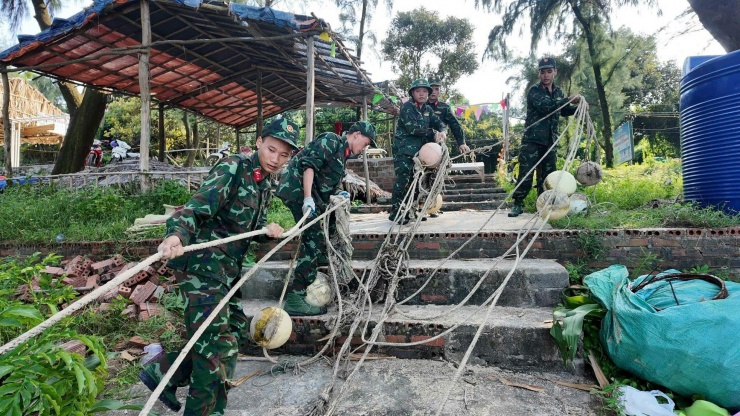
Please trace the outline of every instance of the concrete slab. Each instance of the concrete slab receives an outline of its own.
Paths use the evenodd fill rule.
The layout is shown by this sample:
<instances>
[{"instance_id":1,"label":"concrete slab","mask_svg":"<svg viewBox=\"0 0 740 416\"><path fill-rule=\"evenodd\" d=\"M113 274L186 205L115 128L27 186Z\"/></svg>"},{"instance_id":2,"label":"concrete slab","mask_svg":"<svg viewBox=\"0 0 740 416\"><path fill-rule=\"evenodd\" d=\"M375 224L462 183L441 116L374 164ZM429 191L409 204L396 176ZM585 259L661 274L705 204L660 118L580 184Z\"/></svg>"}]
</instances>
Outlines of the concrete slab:
<instances>
[{"instance_id":1,"label":"concrete slab","mask_svg":"<svg viewBox=\"0 0 740 416\"><path fill-rule=\"evenodd\" d=\"M456 368L445 361L379 359L365 362L350 383L339 404L336 415L427 415L434 414L446 392L451 391L441 415L479 415L514 416L527 415L550 416L594 416L600 414L598 399L587 392L556 384L552 381L587 384L595 384L594 380L565 373L539 372L512 372L493 367L467 366L465 373L457 383L451 384ZM323 361L309 366L295 376L292 372L270 372L271 363L259 361L239 361L235 378L243 377L257 370L266 371L264 375L254 377L229 392L226 416L281 416L304 415L310 410L323 390L330 385L332 378L332 367ZM145 402L150 392L140 383L130 390L129 402ZM506 385L505 382L515 382L543 389L539 392ZM174 415L158 402L153 410L161 415ZM138 414L133 411L118 411L105 413L112 416ZM184 404L187 389L180 388L177 395ZM338 379L335 389L340 389L342 381ZM299 357L281 357L295 361Z\"/></svg>"},{"instance_id":2,"label":"concrete slab","mask_svg":"<svg viewBox=\"0 0 740 416\"><path fill-rule=\"evenodd\" d=\"M497 211L493 210L481 211L467 210L445 213L436 218L431 218L420 223L417 233L474 233L483 227L483 231L490 232L515 231L531 227L530 221L534 221L534 228L538 228L544 222L535 214L524 213L514 218L508 217L508 209ZM387 234L391 227L392 223L388 218L388 213L363 214L351 214L350 234ZM549 224L544 224L544 229L553 229ZM410 229L409 226L403 226L401 230Z\"/></svg>"}]
</instances>

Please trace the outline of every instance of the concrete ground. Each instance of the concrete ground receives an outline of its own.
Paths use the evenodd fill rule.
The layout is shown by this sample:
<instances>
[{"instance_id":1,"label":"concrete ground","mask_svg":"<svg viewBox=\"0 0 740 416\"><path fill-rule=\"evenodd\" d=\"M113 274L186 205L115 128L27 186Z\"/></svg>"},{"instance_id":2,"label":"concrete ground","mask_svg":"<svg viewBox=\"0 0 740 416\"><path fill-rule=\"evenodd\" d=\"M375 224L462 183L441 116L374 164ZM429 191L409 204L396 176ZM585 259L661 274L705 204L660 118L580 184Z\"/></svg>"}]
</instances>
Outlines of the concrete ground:
<instances>
[{"instance_id":1,"label":"concrete ground","mask_svg":"<svg viewBox=\"0 0 740 416\"><path fill-rule=\"evenodd\" d=\"M472 233L481 230L487 232L508 232L531 228L536 229L542 224L542 220L535 214L525 213L513 218L507 216L509 209L496 211L477 211L469 210L445 212L436 218L430 218L420 223L417 233ZM352 214L350 225L351 234L361 234L365 233L384 234L388 232L391 227L392 223L388 218L388 212L370 214ZM544 224L544 229L551 229L550 224ZM400 228L403 230L410 229L409 225Z\"/></svg>"},{"instance_id":2,"label":"concrete ground","mask_svg":"<svg viewBox=\"0 0 740 416\"><path fill-rule=\"evenodd\" d=\"M547 416L581 416L602 414L598 400L588 392L556 384L552 381L563 381L573 383L594 384L593 380L580 378L567 373L528 373L506 371L493 367L468 366L459 381L453 385L451 381L456 370L452 364L442 361L420 360L380 359L365 362L352 381L335 414L340 415L428 415L435 413L447 391L451 393L440 414L444 415ZM258 370L267 371L267 374L251 378L241 385L231 390L226 416L249 415L305 415L332 380L332 369L325 361L310 365L297 375L292 372L270 374L271 363L263 361L240 361L237 368L237 379ZM146 402L149 391L139 383L131 390L132 402ZM162 415L174 415L159 403L153 410ZM505 384L514 382L529 386L537 391ZM137 414L132 411L108 412L111 415ZM177 391L181 401L185 400L186 388ZM338 380L335 391L342 386ZM306 358L288 357L291 360Z\"/></svg>"}]
</instances>

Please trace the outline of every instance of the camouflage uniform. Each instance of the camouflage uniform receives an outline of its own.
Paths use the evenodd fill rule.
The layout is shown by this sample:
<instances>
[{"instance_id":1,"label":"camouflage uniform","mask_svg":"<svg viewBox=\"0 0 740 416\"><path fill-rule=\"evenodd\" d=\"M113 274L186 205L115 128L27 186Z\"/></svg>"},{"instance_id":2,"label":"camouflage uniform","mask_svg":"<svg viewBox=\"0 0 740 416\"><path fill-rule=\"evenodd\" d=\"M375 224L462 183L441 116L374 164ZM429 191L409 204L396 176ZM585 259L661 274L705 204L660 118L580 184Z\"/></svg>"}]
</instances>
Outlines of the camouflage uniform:
<instances>
[{"instance_id":1,"label":"camouflage uniform","mask_svg":"<svg viewBox=\"0 0 740 416\"><path fill-rule=\"evenodd\" d=\"M392 206L389 219L394 220L399 211L401 203L408 189L414 170L413 156L427 143L434 142L435 131L443 131L445 127L444 123L435 115L432 107L425 103L420 105L416 104L412 98L401 106L400 113L392 146L394 161L395 181L392 196Z\"/></svg>"},{"instance_id":2,"label":"camouflage uniform","mask_svg":"<svg viewBox=\"0 0 740 416\"><path fill-rule=\"evenodd\" d=\"M183 246L211 241L247 232L265 227L271 194L269 175L262 174L258 151L248 155L236 155L225 158L213 168L199 189L184 206L167 220L167 237L178 236ZM237 299L231 298L227 307L222 309L200 338L168 384L160 399L171 408L180 408L174 393L179 386L190 385L184 412L185 416L223 415L226 407L227 379L233 377L239 345L248 337L248 321ZM223 300L241 273L242 264L251 239L243 239L229 243L187 253L168 262L168 266L176 271L176 277L185 303L184 318L188 337L192 337L217 304ZM157 385L178 355L180 351L160 354L147 365L140 375L141 380L151 389ZM278 118L265 131L265 136L270 135L295 146L298 126Z\"/></svg>"},{"instance_id":3,"label":"camouflage uniform","mask_svg":"<svg viewBox=\"0 0 740 416\"><path fill-rule=\"evenodd\" d=\"M556 170L557 154L557 149L547 152L558 137L558 127L560 116L569 116L575 114L576 106L569 105L536 124L533 124L569 101L560 88L553 84L551 93L540 82L529 90L527 96L527 112L525 124L525 128L528 128L523 137L519 155L519 187L513 194L514 201L520 203L525 199L531 188L533 180L531 175L523 176L544 156L542 162L536 167L537 185L538 194L544 192L544 179L550 173Z\"/></svg>"},{"instance_id":4,"label":"camouflage uniform","mask_svg":"<svg viewBox=\"0 0 740 416\"><path fill-rule=\"evenodd\" d=\"M327 132L321 134L312 141L291 160L282 176L275 195L280 198L291 211L297 222L303 217L302 204L304 199L303 190L303 172L308 168L312 168L314 172L314 178L311 195L316 204L316 214L319 215L327 210L330 196L336 194L340 189L341 182L345 175L345 164L350 155L350 149L346 136L340 136L334 133ZM325 239L321 222L317 222L302 233L298 257L290 290L304 291L315 279L320 256L323 256L326 251ZM334 218L331 217L330 228L334 229Z\"/></svg>"}]
</instances>

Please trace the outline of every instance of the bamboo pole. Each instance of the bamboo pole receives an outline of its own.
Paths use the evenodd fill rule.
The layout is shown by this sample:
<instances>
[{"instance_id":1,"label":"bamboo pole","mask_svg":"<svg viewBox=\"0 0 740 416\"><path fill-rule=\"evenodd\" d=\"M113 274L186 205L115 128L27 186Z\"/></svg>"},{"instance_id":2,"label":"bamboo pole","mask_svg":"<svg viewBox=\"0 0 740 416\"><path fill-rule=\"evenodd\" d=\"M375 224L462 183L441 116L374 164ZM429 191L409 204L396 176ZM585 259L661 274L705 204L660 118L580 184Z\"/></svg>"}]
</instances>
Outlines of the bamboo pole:
<instances>
[{"instance_id":1,"label":"bamboo pole","mask_svg":"<svg viewBox=\"0 0 740 416\"><path fill-rule=\"evenodd\" d=\"M161 162L165 162L166 149L165 134L164 111L164 103L159 101L158 108L158 115L159 137L159 155L158 160Z\"/></svg>"},{"instance_id":2,"label":"bamboo pole","mask_svg":"<svg viewBox=\"0 0 740 416\"><path fill-rule=\"evenodd\" d=\"M256 130L256 137L262 137L263 121L263 93L262 88L263 84L262 69L258 70L257 91L257 108L258 112Z\"/></svg>"},{"instance_id":3,"label":"bamboo pole","mask_svg":"<svg viewBox=\"0 0 740 416\"><path fill-rule=\"evenodd\" d=\"M370 185L369 170L368 160L367 147L363 148L363 160L365 181L366 201L369 204L371 201ZM367 121L368 111L367 98L364 94L363 98L362 117L362 121Z\"/></svg>"},{"instance_id":4,"label":"bamboo pole","mask_svg":"<svg viewBox=\"0 0 740 416\"><path fill-rule=\"evenodd\" d=\"M306 100L306 121L305 144L309 143L313 140L314 120L314 95L315 87L314 74L315 70L314 49L314 38L312 36L307 38L307 84L306 91L307 95Z\"/></svg>"},{"instance_id":5,"label":"bamboo pole","mask_svg":"<svg viewBox=\"0 0 740 416\"><path fill-rule=\"evenodd\" d=\"M4 143L5 172L8 177L12 177L13 173L11 161L11 122L9 114L10 89L9 78L7 72L2 72L3 93L2 112L3 121ZM7 67L3 66L4 70Z\"/></svg>"},{"instance_id":6,"label":"bamboo pole","mask_svg":"<svg viewBox=\"0 0 740 416\"><path fill-rule=\"evenodd\" d=\"M150 56L151 30L149 0L140 0L140 6L142 33L142 51L139 56L139 81L141 105L141 128L140 151L140 171L143 172L149 171L149 153L151 118L151 100L149 79L150 75L149 60ZM142 180L142 190L146 190L149 186Z\"/></svg>"}]
</instances>

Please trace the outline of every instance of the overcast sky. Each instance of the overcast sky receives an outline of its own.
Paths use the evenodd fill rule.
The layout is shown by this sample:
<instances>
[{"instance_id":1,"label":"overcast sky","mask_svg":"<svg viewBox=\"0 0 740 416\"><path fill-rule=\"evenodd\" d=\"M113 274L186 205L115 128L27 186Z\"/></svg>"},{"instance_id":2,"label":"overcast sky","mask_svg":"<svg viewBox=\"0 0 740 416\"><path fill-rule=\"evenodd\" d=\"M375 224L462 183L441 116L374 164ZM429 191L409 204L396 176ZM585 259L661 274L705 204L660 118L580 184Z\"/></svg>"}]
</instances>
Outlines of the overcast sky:
<instances>
[{"instance_id":1,"label":"overcast sky","mask_svg":"<svg viewBox=\"0 0 740 416\"><path fill-rule=\"evenodd\" d=\"M642 7L617 9L611 19L615 27L626 26L636 33L650 35L662 28L658 35L658 54L660 59L674 61L680 68L686 56L724 54L723 50L703 28L688 35L677 35L697 20L676 19L688 6L687 0L658 0L659 7L663 12L662 16L657 16L657 11ZM482 58L490 30L501 21L499 17L476 9L473 0L395 0L393 11L389 15L383 4L384 0L379 0L379 7L370 26L380 41L384 38L393 16L400 11L409 11L423 6L427 9L437 11L441 18L452 16L469 19L476 29L474 35L479 60ZM498 102L505 93L511 93L515 96L521 95L521 91L512 91L513 87L506 84L506 79L513 74L503 71L499 63L489 60L479 62L479 67L475 74L463 78L453 86L459 90L469 99L471 104ZM311 11L331 24L332 28L339 28L340 24L332 0L309 0L308 6L298 6L302 10L288 10L297 13L306 13ZM380 81L395 77L388 63L380 62L379 58L370 53L363 56L364 68L370 72L372 81ZM520 39L511 41L510 45L524 57L529 53L529 34L524 34ZM560 46L542 42L537 55L560 52ZM22 33L38 33L38 27L32 19L23 28ZM66 17L81 10L79 3L76 8L63 10L62 17ZM293 4L299 3L287 1Z\"/></svg>"}]
</instances>

